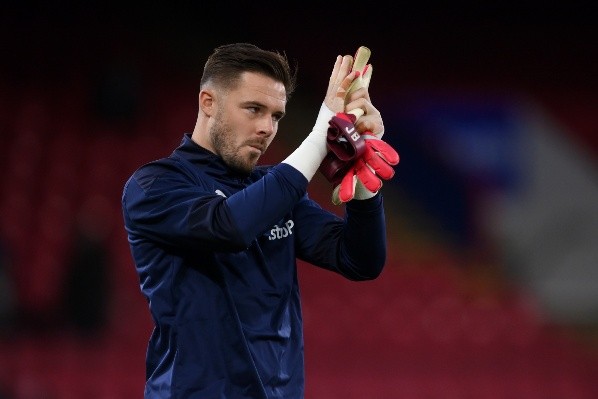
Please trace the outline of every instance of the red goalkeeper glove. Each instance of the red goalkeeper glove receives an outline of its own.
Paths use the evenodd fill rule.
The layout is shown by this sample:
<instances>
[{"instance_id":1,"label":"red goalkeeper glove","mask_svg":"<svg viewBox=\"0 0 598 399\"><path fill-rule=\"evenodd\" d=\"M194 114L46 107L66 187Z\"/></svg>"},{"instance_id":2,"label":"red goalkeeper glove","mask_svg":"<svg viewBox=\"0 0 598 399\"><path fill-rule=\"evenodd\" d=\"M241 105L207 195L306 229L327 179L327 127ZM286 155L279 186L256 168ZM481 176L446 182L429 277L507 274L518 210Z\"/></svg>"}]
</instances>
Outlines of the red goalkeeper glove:
<instances>
[{"instance_id":1,"label":"red goalkeeper glove","mask_svg":"<svg viewBox=\"0 0 598 399\"><path fill-rule=\"evenodd\" d=\"M394 171L393 166L398 164L400 158L398 153L386 142L368 132L360 136L365 140L365 149L362 155L353 163L345 174L340 183L333 191L332 200L335 205L350 201L357 195L358 199L364 199L373 195L359 191L366 190L373 194L377 193L383 185L382 180L390 180L394 175Z\"/></svg>"}]
</instances>

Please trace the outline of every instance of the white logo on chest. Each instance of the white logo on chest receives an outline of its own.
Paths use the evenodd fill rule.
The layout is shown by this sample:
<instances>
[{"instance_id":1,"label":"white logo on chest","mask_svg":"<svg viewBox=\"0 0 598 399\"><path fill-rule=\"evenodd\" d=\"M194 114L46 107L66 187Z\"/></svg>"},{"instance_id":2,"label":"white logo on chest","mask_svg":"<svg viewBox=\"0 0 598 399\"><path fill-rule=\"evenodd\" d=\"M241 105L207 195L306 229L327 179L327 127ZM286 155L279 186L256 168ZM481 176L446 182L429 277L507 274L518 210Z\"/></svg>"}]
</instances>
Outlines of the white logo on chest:
<instances>
[{"instance_id":1,"label":"white logo on chest","mask_svg":"<svg viewBox=\"0 0 598 399\"><path fill-rule=\"evenodd\" d=\"M270 231L270 235L268 237L269 240L274 240L284 238L289 236L293 234L292 230L294 226L294 222L292 220L288 220L282 227L275 225L274 226Z\"/></svg>"}]
</instances>

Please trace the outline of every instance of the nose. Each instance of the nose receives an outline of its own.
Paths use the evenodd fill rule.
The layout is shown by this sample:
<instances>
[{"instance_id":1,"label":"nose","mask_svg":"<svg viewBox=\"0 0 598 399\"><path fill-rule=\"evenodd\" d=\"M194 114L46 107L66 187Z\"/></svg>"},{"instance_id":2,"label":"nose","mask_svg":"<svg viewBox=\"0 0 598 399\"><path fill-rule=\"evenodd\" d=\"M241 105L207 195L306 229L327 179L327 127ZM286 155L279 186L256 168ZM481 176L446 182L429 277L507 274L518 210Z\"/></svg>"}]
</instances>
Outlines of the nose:
<instances>
[{"instance_id":1,"label":"nose","mask_svg":"<svg viewBox=\"0 0 598 399\"><path fill-rule=\"evenodd\" d=\"M260 119L259 128L259 134L268 137L275 133L276 129L276 123L272 117L272 116L267 115Z\"/></svg>"}]
</instances>

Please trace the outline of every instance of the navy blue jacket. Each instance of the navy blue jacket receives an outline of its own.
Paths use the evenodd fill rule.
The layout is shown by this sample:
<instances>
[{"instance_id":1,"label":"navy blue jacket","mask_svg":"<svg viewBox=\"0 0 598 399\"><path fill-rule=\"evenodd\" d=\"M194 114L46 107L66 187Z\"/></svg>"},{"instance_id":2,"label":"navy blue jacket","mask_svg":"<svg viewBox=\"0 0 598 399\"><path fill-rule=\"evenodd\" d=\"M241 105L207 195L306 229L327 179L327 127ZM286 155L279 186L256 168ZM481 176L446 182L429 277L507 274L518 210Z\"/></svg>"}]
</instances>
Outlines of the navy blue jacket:
<instances>
[{"instance_id":1,"label":"navy blue jacket","mask_svg":"<svg viewBox=\"0 0 598 399\"><path fill-rule=\"evenodd\" d=\"M304 398L303 332L296 259L336 272L352 280L376 279L384 266L386 252L384 211L380 193L369 200L348 202L344 219L322 208L308 197L306 177L289 165L259 166L247 177L232 172L219 157L197 145L186 133L181 144L169 157L148 163L134 172L124 187L122 202L125 225L142 292L147 299L155 325L147 348L145 398L226 398L231 399Z\"/></svg>"}]
</instances>

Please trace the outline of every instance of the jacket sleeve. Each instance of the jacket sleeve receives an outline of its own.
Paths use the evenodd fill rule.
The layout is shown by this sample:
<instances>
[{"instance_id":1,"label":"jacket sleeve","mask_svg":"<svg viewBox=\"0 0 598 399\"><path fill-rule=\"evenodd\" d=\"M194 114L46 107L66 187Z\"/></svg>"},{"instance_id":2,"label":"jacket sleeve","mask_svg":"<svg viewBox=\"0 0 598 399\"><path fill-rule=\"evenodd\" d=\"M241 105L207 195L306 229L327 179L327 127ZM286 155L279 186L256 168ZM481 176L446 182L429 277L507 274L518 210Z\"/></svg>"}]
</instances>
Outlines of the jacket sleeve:
<instances>
[{"instance_id":1,"label":"jacket sleeve","mask_svg":"<svg viewBox=\"0 0 598 399\"><path fill-rule=\"evenodd\" d=\"M281 164L270 169L263 178L227 198L218 195L205 189L190 176L170 165L150 164L136 172L127 182L123 192L122 203L125 225L130 240L141 239L149 239L169 246L234 252L246 249L256 237L289 212L306 191L307 181L300 173L289 165Z\"/></svg>"},{"instance_id":2,"label":"jacket sleeve","mask_svg":"<svg viewBox=\"0 0 598 399\"><path fill-rule=\"evenodd\" d=\"M372 198L365 200L347 202L344 218L322 209L318 204L311 200L302 201L295 207L294 217L297 222L296 231L297 254L299 258L319 267L336 272L352 280L369 280L378 277L384 266L386 259L386 226L382 195L378 194Z\"/></svg>"}]
</instances>

